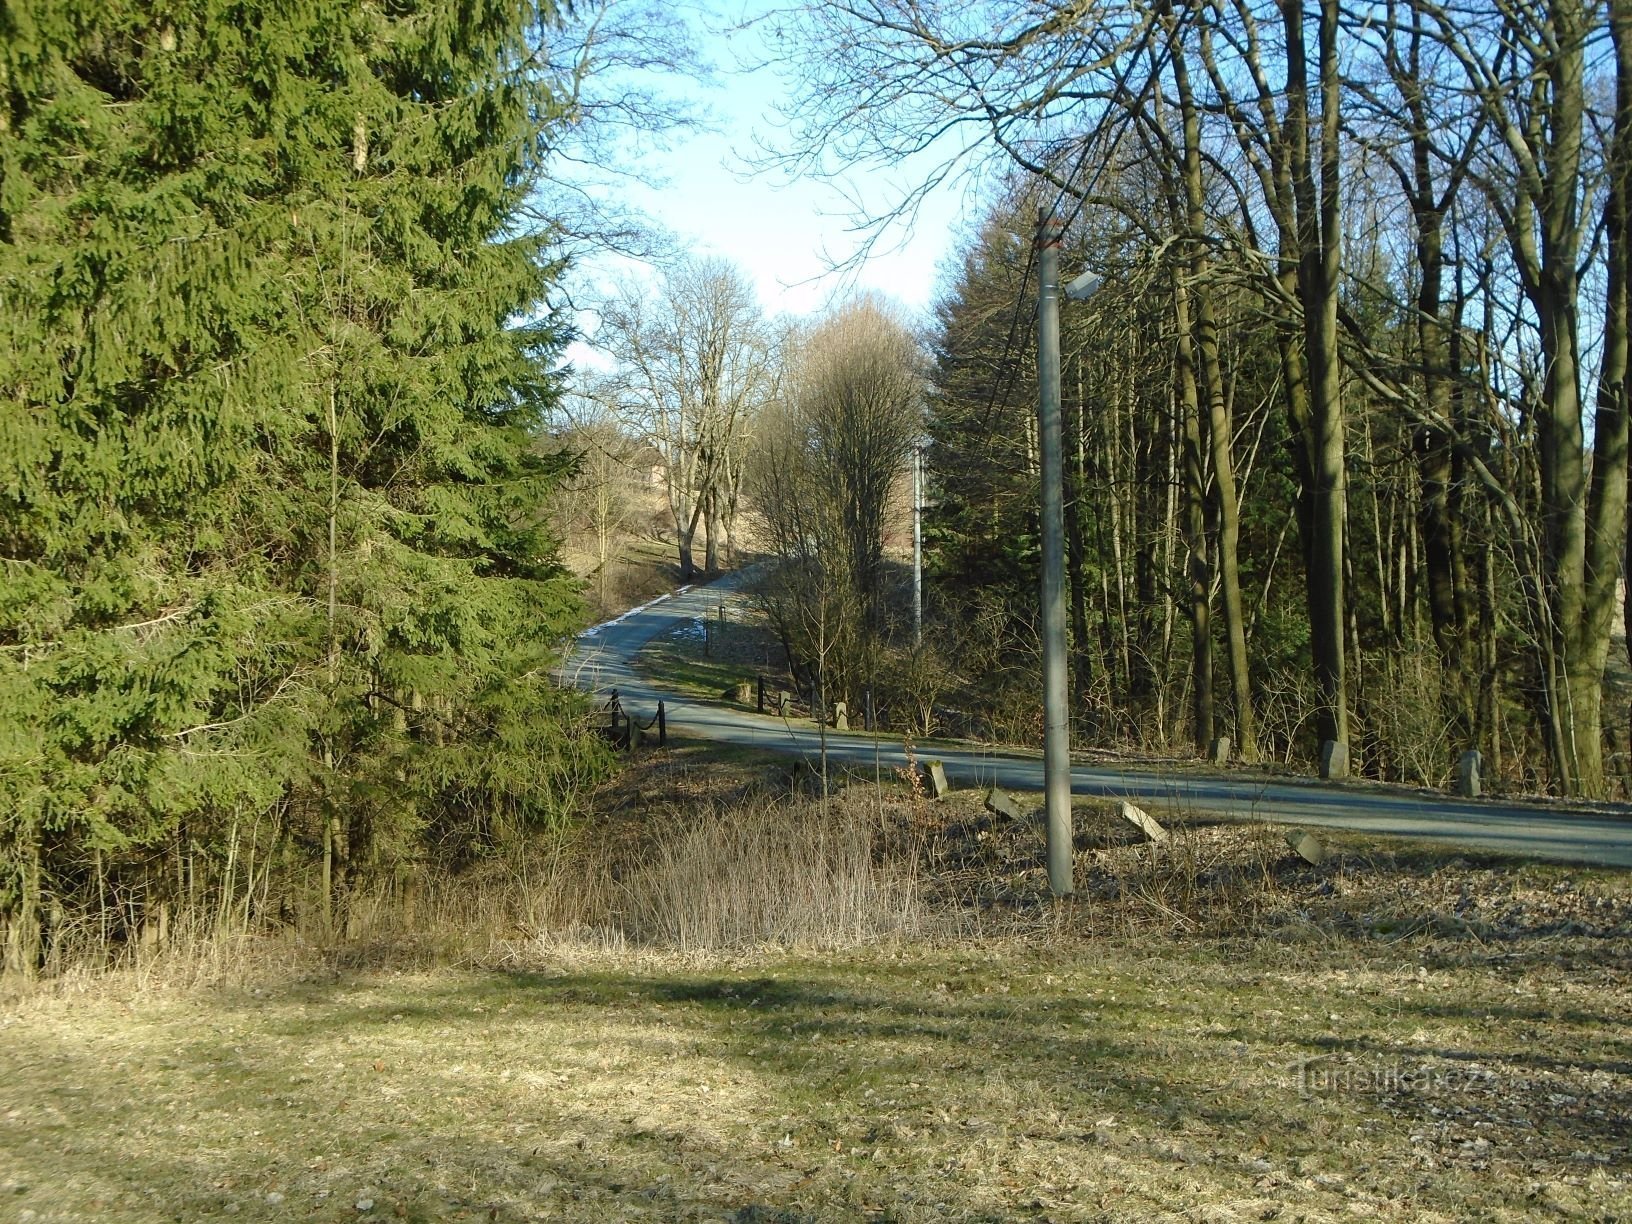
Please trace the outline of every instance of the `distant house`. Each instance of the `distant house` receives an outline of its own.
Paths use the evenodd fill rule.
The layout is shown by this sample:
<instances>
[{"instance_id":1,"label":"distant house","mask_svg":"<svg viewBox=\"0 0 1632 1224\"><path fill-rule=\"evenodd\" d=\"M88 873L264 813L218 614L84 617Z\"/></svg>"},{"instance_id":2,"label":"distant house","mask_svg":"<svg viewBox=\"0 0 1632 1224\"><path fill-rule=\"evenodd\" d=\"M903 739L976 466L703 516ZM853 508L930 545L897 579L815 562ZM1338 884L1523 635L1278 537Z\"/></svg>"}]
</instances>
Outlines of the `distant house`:
<instances>
[{"instance_id":1,"label":"distant house","mask_svg":"<svg viewBox=\"0 0 1632 1224\"><path fill-rule=\"evenodd\" d=\"M666 484L666 466L658 449L650 445L641 445L630 457L628 462L637 480L646 487L660 487Z\"/></svg>"}]
</instances>

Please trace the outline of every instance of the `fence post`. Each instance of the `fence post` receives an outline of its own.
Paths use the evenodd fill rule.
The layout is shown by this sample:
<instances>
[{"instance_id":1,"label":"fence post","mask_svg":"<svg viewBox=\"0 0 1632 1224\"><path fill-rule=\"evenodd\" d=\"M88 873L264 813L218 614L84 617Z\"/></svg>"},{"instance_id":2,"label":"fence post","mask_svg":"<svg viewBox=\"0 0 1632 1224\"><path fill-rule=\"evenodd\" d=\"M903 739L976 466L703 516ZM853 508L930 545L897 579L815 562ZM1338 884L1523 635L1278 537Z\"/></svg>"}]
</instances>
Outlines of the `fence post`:
<instances>
[{"instance_id":1,"label":"fence post","mask_svg":"<svg viewBox=\"0 0 1632 1224\"><path fill-rule=\"evenodd\" d=\"M657 711L658 744L661 748L666 746L666 714L664 701L660 700L658 704Z\"/></svg>"},{"instance_id":2,"label":"fence post","mask_svg":"<svg viewBox=\"0 0 1632 1224\"><path fill-rule=\"evenodd\" d=\"M757 676L757 712L761 714L765 713L765 699L766 689L764 676Z\"/></svg>"}]
</instances>

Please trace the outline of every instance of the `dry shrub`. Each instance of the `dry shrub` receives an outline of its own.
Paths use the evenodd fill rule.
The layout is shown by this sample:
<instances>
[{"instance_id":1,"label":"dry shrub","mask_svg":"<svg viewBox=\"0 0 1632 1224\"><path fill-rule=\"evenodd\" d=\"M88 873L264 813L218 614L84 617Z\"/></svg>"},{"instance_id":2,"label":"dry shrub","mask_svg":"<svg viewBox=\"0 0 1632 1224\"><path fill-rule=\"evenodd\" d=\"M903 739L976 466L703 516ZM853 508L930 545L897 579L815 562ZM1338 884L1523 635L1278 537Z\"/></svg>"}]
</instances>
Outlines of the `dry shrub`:
<instances>
[{"instance_id":1,"label":"dry shrub","mask_svg":"<svg viewBox=\"0 0 1632 1224\"><path fill-rule=\"evenodd\" d=\"M1100 922L1131 936L1163 930L1173 934L1205 934L1211 937L1251 936L1262 932L1265 914L1280 904L1274 866L1288 856L1283 834L1262 825L1200 825L1169 823L1169 840L1163 844L1138 842L1097 852L1083 872L1086 892L1101 900Z\"/></svg>"},{"instance_id":2,"label":"dry shrub","mask_svg":"<svg viewBox=\"0 0 1632 1224\"><path fill-rule=\"evenodd\" d=\"M1445 714L1447 700L1442 666L1431 642L1416 642L1416 648L1403 655L1390 654L1369 662L1367 716L1380 759L1378 773L1387 780L1436 788L1445 786L1460 745L1455 740L1456 728Z\"/></svg>"},{"instance_id":3,"label":"dry shrub","mask_svg":"<svg viewBox=\"0 0 1632 1224\"><path fill-rule=\"evenodd\" d=\"M735 809L714 809L661 841L649 858L620 882L622 927L631 942L662 945L686 952L727 950L766 944L826 948L853 946L915 933L923 922L912 865L882 858L879 821L855 803L762 804Z\"/></svg>"},{"instance_id":4,"label":"dry shrub","mask_svg":"<svg viewBox=\"0 0 1632 1224\"><path fill-rule=\"evenodd\" d=\"M925 926L913 863L885 853L880 819L859 803L756 799L673 812L647 840L618 850L601 848L591 827L514 862L496 863L470 876L439 880L408 899L384 899L364 931L373 937L417 938L430 932L479 959L514 959L528 948L652 949L685 953L721 952L768 945L827 949L860 945L912 934Z\"/></svg>"},{"instance_id":5,"label":"dry shrub","mask_svg":"<svg viewBox=\"0 0 1632 1224\"><path fill-rule=\"evenodd\" d=\"M672 810L639 842L608 845L601 826L584 826L459 873L414 868L351 896L332 935L313 923L249 927L210 913L175 913L161 943L109 945L88 929L59 939L42 980L54 992L88 989L114 971L138 989L181 989L249 982L320 967L343 968L523 964L539 957L608 952L720 953L772 945L816 949L851 947L921 933L928 928L913 856L887 844L881 816L858 798L800 802L765 797Z\"/></svg>"}]
</instances>

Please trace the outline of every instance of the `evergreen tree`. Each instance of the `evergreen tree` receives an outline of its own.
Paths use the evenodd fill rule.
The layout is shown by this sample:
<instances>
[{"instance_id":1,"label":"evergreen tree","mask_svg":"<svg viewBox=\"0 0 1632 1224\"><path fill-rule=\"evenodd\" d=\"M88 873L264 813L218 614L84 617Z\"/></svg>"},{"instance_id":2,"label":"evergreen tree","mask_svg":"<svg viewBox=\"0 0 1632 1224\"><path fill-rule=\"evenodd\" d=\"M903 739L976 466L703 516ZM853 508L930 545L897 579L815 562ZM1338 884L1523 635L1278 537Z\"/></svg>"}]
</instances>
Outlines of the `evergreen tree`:
<instances>
[{"instance_id":1,"label":"evergreen tree","mask_svg":"<svg viewBox=\"0 0 1632 1224\"><path fill-rule=\"evenodd\" d=\"M548 371L563 339L543 300L558 271L545 236L516 223L564 111L530 51L552 11L515 0L378 5L332 0L199 0L164 4L0 3L0 386L8 402L0 444L0 905L10 969L36 963L42 912L94 901L120 872L150 916L163 892L232 886L220 871L254 830L294 873L321 863L324 904L364 871L412 852L428 823L466 846L551 815L587 758L546 678L552 645L578 613L537 507L563 470L532 446L539 415L555 393ZM177 879L157 863L185 855L194 868Z\"/></svg>"}]
</instances>

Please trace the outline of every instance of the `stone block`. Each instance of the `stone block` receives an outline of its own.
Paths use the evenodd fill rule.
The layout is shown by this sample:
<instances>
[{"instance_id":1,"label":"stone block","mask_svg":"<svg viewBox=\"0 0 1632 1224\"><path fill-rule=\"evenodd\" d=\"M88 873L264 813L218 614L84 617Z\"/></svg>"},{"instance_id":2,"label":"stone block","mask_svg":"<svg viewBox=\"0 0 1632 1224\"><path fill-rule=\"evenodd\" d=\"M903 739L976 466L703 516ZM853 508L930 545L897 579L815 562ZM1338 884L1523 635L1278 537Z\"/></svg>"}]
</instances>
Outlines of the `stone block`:
<instances>
[{"instance_id":1,"label":"stone block","mask_svg":"<svg viewBox=\"0 0 1632 1224\"><path fill-rule=\"evenodd\" d=\"M839 701L834 704L834 713L833 724L836 731L849 732L849 723L847 702Z\"/></svg>"},{"instance_id":2,"label":"stone block","mask_svg":"<svg viewBox=\"0 0 1632 1224\"><path fill-rule=\"evenodd\" d=\"M1023 812L1018 802L1009 794L1000 788L994 787L985 793L983 804L986 811L1017 821L1023 819Z\"/></svg>"},{"instance_id":3,"label":"stone block","mask_svg":"<svg viewBox=\"0 0 1632 1224\"><path fill-rule=\"evenodd\" d=\"M1479 798L1482 790L1482 755L1477 749L1470 749L1461 754L1458 764L1456 793L1463 798Z\"/></svg>"},{"instance_id":4,"label":"stone block","mask_svg":"<svg viewBox=\"0 0 1632 1224\"><path fill-rule=\"evenodd\" d=\"M1323 842L1311 832L1294 830L1286 834L1285 840L1288 846L1308 863L1319 866L1327 859L1328 852Z\"/></svg>"},{"instance_id":5,"label":"stone block","mask_svg":"<svg viewBox=\"0 0 1632 1224\"><path fill-rule=\"evenodd\" d=\"M1336 741L1327 741L1322 745L1320 768L1320 778L1327 780L1335 780L1348 778L1350 770L1350 757L1348 744Z\"/></svg>"},{"instance_id":6,"label":"stone block","mask_svg":"<svg viewBox=\"0 0 1632 1224\"><path fill-rule=\"evenodd\" d=\"M1122 818L1141 830L1150 841L1161 844L1169 841L1169 834L1167 830L1142 809L1123 800L1119 806L1119 812Z\"/></svg>"},{"instance_id":7,"label":"stone block","mask_svg":"<svg viewBox=\"0 0 1632 1224\"><path fill-rule=\"evenodd\" d=\"M936 758L925 762L924 771L926 784L931 797L938 800L944 797L951 789L945 774L942 762Z\"/></svg>"},{"instance_id":8,"label":"stone block","mask_svg":"<svg viewBox=\"0 0 1632 1224\"><path fill-rule=\"evenodd\" d=\"M1230 738L1226 736L1221 736L1213 741L1210 755L1211 763L1216 767L1224 767L1228 762L1232 745Z\"/></svg>"}]
</instances>

